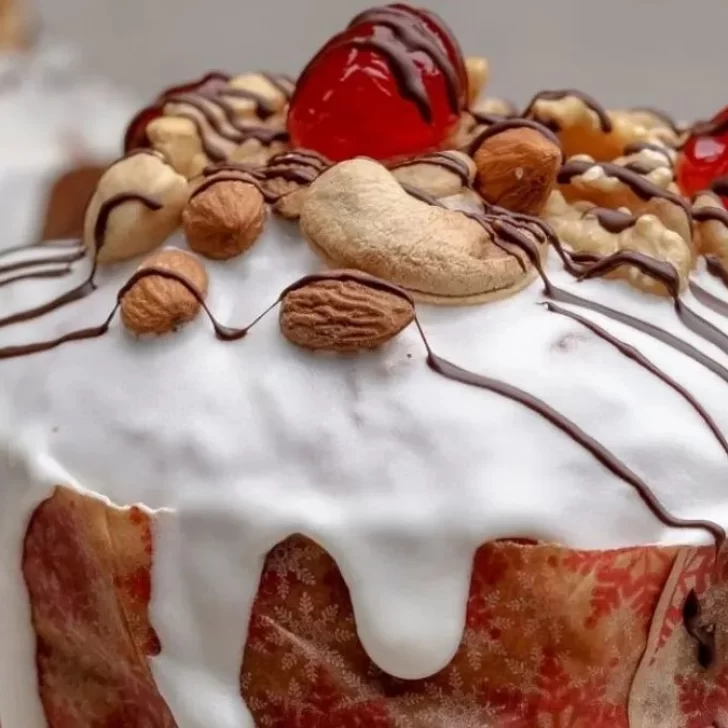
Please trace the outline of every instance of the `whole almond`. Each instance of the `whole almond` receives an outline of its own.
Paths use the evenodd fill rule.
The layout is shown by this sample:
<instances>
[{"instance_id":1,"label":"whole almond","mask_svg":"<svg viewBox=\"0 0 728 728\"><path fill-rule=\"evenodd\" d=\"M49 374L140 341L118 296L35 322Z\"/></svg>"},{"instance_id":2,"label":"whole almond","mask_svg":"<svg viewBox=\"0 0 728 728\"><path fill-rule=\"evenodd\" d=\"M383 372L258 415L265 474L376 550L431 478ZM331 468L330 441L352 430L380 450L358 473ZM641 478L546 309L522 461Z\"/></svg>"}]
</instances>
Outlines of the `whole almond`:
<instances>
[{"instance_id":1,"label":"whole almond","mask_svg":"<svg viewBox=\"0 0 728 728\"><path fill-rule=\"evenodd\" d=\"M124 325L134 335L151 334L164 334L175 330L195 318L201 307L200 299L206 296L208 285L208 275L202 263L196 256L181 250L169 248L155 253L143 261L137 271L152 268L164 269L184 277L199 295L199 298L181 282L152 274L137 281L124 296L121 302L121 318Z\"/></svg>"},{"instance_id":2,"label":"whole almond","mask_svg":"<svg viewBox=\"0 0 728 728\"><path fill-rule=\"evenodd\" d=\"M282 333L292 343L306 349L345 353L373 349L392 339L414 320L414 308L407 296L378 288L374 278L370 284L365 274L349 271L341 271L288 292L282 300L279 320ZM349 275L355 276L356 280L345 277Z\"/></svg>"},{"instance_id":3,"label":"whole almond","mask_svg":"<svg viewBox=\"0 0 728 728\"><path fill-rule=\"evenodd\" d=\"M507 129L485 139L473 155L478 171L476 179L476 189L487 202L498 205L514 212L537 215L541 212L555 184L562 160L561 149L543 133L531 128L524 127Z\"/></svg>"},{"instance_id":4,"label":"whole almond","mask_svg":"<svg viewBox=\"0 0 728 728\"><path fill-rule=\"evenodd\" d=\"M262 231L265 223L267 212L263 196L257 187L240 175L240 179L231 179L226 175L221 181L207 180L201 184L208 185L198 193L193 192L183 212L182 218L184 231L191 250L213 259L225 260L239 255L251 247Z\"/></svg>"}]
</instances>

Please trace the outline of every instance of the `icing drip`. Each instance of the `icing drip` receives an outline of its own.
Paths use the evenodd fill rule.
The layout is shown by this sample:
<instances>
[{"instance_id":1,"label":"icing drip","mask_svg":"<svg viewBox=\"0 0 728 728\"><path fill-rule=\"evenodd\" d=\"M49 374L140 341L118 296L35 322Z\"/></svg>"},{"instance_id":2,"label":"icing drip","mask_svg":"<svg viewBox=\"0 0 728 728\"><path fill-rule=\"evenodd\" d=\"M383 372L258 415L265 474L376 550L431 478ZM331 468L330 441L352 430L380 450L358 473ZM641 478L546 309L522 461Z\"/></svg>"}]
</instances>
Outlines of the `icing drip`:
<instances>
[{"instance_id":1,"label":"icing drip","mask_svg":"<svg viewBox=\"0 0 728 728\"><path fill-rule=\"evenodd\" d=\"M613 129L613 125L606 109L590 95L576 89L566 89L562 90L545 90L537 93L529 103L521 116L526 117L534 112L535 105L540 101L558 101L569 97L573 97L577 98L597 116L601 129L605 133L610 133ZM558 129L557 125L554 121L553 125Z\"/></svg>"},{"instance_id":2,"label":"icing drip","mask_svg":"<svg viewBox=\"0 0 728 728\"><path fill-rule=\"evenodd\" d=\"M51 354L0 363L6 382L34 382L51 359L57 363L45 392L20 392L9 407L20 407L19 430L64 414L86 396L85 412L107 412L108 419L48 438L33 439L32 457L48 455L85 483L103 483L104 493L116 503L141 502L175 509L155 517L153 591L150 618L162 644L162 653L151 661L154 677L180 726L204 728L213 717L220 728L253 727L240 696L240 668L250 612L266 552L290 533L304 533L323 545L339 566L350 589L359 635L369 655L385 671L405 678L426 677L445 665L461 640L473 553L484 540L522 534L595 548L664 540L664 534L652 524L651 512L635 507L631 488L616 487L611 472L531 409L503 395L435 375L416 353L422 345L414 325L379 353L343 359L312 355L287 345L270 313L240 345L211 346L206 315L173 336L134 345L115 326L104 340L62 347ZM437 326L441 311L422 306L418 316L437 351L464 365L449 374L494 372L490 379L515 376L521 392L528 388L606 445L647 481L664 486L660 471L635 459L626 440L612 437L591 415L542 380L579 389L572 376L595 360L573 356L543 359L514 374L510 367L519 354L497 361L486 343L474 360L465 362L483 339L493 336L492 349L523 343L547 329L546 350L561 329L556 315L539 313L530 292L479 311L470 328L459 330L457 313L445 328ZM211 309L249 322L267 295L321 263L306 246L292 245L284 226L282 235L260 241L243 261L211 266L214 276L207 303ZM80 311L70 310L52 326L33 328L49 337L107 313L125 279L123 270L110 269L96 295ZM573 480L575 504L590 503L609 519L610 529L590 542L588 533L573 537L579 520L560 479ZM519 472L518 452L541 445L576 451L565 464L560 456L533 469ZM704 424L687 406L678 410L700 456L718 449ZM122 375L119 387L103 394L73 367L81 363ZM419 473L399 461L441 463L443 457L471 459L464 473ZM35 672L32 640L11 666L0 653L0 672L22 670L23 679ZM306 419L305 413L329 393L335 402L331 426ZM146 481L158 453L168 459L171 469L151 488ZM179 386L161 388L148 377L148 367L173 372ZM412 427L419 434L400 442L383 426L391 407L398 431ZM490 446L476 438L472 449L459 447L466 427L489 433ZM505 473L514 473L513 488L534 483L510 500L498 484ZM515 449L492 428L507 421L520 434ZM194 429L188 423L202 402L215 415ZM271 393L258 406L240 397L258 387ZM127 446L146 436L151 444L127 459ZM616 373L639 386L631 362ZM29 502L27 510L10 507L13 523L35 507ZM448 403L429 423L426 413L443 400ZM380 469L371 466L375 450L388 462ZM180 424L160 413L180 407ZM516 332L504 339L510 309ZM603 408L602 388L597 381L595 407ZM340 437L346 428L355 428L358 440ZM661 503L674 504L668 490L659 492ZM592 379L581 383L584 396L592 392ZM608 356L622 357L609 351L596 353L604 365ZM539 223L522 219L521 226L540 230ZM87 452L103 453L97 462L87 461ZM621 412L638 418L641 405ZM275 442L266 455L267 428ZM115 444L104 448L93 432ZM127 418L128 407L138 406L138 416ZM425 387L429 403L416 404ZM608 292L619 297L621 287L614 284ZM6 554L22 544L22 532ZM709 393L701 379L696 393ZM208 367L214 377L198 377ZM540 351L541 343L520 353ZM451 476L453 488L441 487ZM478 455L492 445L486 459ZM53 482L75 482L59 476ZM341 391L355 393L354 402Z\"/></svg>"}]
</instances>

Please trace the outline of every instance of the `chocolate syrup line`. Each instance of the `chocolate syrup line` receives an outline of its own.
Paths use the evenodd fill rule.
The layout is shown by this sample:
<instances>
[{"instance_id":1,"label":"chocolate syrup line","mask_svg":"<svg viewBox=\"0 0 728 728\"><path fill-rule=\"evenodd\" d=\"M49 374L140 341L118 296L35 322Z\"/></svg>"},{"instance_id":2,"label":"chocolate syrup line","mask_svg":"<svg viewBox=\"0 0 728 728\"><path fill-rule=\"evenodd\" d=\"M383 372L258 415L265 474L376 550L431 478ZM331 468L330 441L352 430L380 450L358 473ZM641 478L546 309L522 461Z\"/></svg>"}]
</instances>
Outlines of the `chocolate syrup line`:
<instances>
[{"instance_id":1,"label":"chocolate syrup line","mask_svg":"<svg viewBox=\"0 0 728 728\"><path fill-rule=\"evenodd\" d=\"M127 202L139 202L152 211L160 210L164 206L158 201L141 193L122 193L111 197L102 204L99 210L94 230L95 254L89 275L82 283L48 302L5 317L0 319L0 328L31 320L51 312L63 306L84 298L96 289L94 281L97 269L99 251L103 248L107 228L111 213L121 205Z\"/></svg>"},{"instance_id":2,"label":"chocolate syrup line","mask_svg":"<svg viewBox=\"0 0 728 728\"><path fill-rule=\"evenodd\" d=\"M48 265L73 263L79 260L85 256L85 249L81 248L75 252L63 255L45 258L35 258L28 260L24 260L2 266L0 266L0 275L35 268L41 268Z\"/></svg>"},{"instance_id":3,"label":"chocolate syrup line","mask_svg":"<svg viewBox=\"0 0 728 728\"><path fill-rule=\"evenodd\" d=\"M390 66L393 76L401 78L400 91L405 96L404 90L412 86L413 77L420 78L411 53L419 51L427 55L441 72L445 80L448 99L451 110L455 113L460 111L461 82L457 72L447 53L434 38L434 34L419 17L415 17L407 10L390 6L371 9L360 14L351 21L349 28L366 24L388 29L392 35L391 40L384 41L385 51L380 47L372 46L388 58L394 65ZM421 116L429 123L433 120L428 93L424 90L424 103L420 109ZM371 37L378 45L380 39ZM446 24L440 23L441 28L446 28Z\"/></svg>"},{"instance_id":4,"label":"chocolate syrup line","mask_svg":"<svg viewBox=\"0 0 728 728\"><path fill-rule=\"evenodd\" d=\"M707 271L712 275L717 278L728 288L728 272L718 257L713 255L707 255L709 256L704 256L706 261Z\"/></svg>"},{"instance_id":5,"label":"chocolate syrup line","mask_svg":"<svg viewBox=\"0 0 728 728\"><path fill-rule=\"evenodd\" d=\"M436 166L440 167L454 174L459 177L464 187L471 187L471 172L467 164L462 160L443 152L436 152L400 162L394 165L390 169L392 170L415 166L421 164Z\"/></svg>"},{"instance_id":6,"label":"chocolate syrup line","mask_svg":"<svg viewBox=\"0 0 728 728\"><path fill-rule=\"evenodd\" d=\"M431 206L443 209L448 209L439 199L427 192L421 189L408 184L400 182L400 185L405 192L412 197Z\"/></svg>"},{"instance_id":7,"label":"chocolate syrup line","mask_svg":"<svg viewBox=\"0 0 728 728\"><path fill-rule=\"evenodd\" d=\"M638 161L633 161L622 166L626 169L640 175L646 175L652 172L654 169L653 167Z\"/></svg>"},{"instance_id":8,"label":"chocolate syrup line","mask_svg":"<svg viewBox=\"0 0 728 728\"><path fill-rule=\"evenodd\" d=\"M643 141L638 141L636 142L632 142L626 145L623 150L623 155L628 156L634 154L638 154L642 151L646 150L656 152L665 158L670 168L674 168L674 162L667 148L655 143Z\"/></svg>"},{"instance_id":9,"label":"chocolate syrup line","mask_svg":"<svg viewBox=\"0 0 728 728\"><path fill-rule=\"evenodd\" d=\"M652 258L637 251L627 250L622 250L588 265L581 270L578 276L578 280L584 280L605 275L624 265L628 265L636 268L646 275L663 284L672 298L675 310L682 323L689 329L724 352L728 354L728 336L715 326L686 306L680 298L680 279L675 268L669 263Z\"/></svg>"},{"instance_id":10,"label":"chocolate syrup line","mask_svg":"<svg viewBox=\"0 0 728 728\"><path fill-rule=\"evenodd\" d=\"M460 73L421 18L406 8L395 5L370 9L356 16L345 31L335 36L321 48L308 64L298 79L297 87L301 88L321 57L335 47L350 49L370 50L383 55L401 96L414 104L423 120L428 124L432 123L433 115L430 99L414 60L414 51L422 51L441 72L445 81L448 101L453 112L460 113L460 101L463 91ZM374 37L366 36L351 37L354 28L365 23L384 30L389 37L378 34ZM453 48L458 48L457 42L447 30L445 25L441 23L441 31L445 33Z\"/></svg>"},{"instance_id":11,"label":"chocolate syrup line","mask_svg":"<svg viewBox=\"0 0 728 728\"><path fill-rule=\"evenodd\" d=\"M257 189L268 203L273 201L274 197L264 190L259 181L255 178L244 172L235 172L231 170L231 173L226 173L222 171L216 174L208 176L189 196L189 200L193 199L210 188L220 183L229 182L236 182L251 185Z\"/></svg>"},{"instance_id":12,"label":"chocolate syrup line","mask_svg":"<svg viewBox=\"0 0 728 728\"><path fill-rule=\"evenodd\" d=\"M473 118L477 125L485 124L490 125L503 121L511 117L509 115L475 111L471 109L467 111Z\"/></svg>"},{"instance_id":13,"label":"chocolate syrup line","mask_svg":"<svg viewBox=\"0 0 728 728\"><path fill-rule=\"evenodd\" d=\"M706 368L728 383L728 370L713 359L694 346L665 330L657 326L602 304L582 297L557 287L551 282L544 270L538 248L534 243L509 225L507 221L499 221L495 223L501 228L501 233L507 237L527 255L537 271L544 286L544 295L554 301L573 305L593 311L648 335L673 348ZM573 265L555 234L552 230L549 239L564 263L565 269L573 275L579 275L584 271Z\"/></svg>"},{"instance_id":14,"label":"chocolate syrup line","mask_svg":"<svg viewBox=\"0 0 728 728\"><path fill-rule=\"evenodd\" d=\"M63 277L71 273L73 267L69 266L64 266L66 267L44 271L39 271L11 277L0 281L0 288L22 281L36 279L46 279Z\"/></svg>"},{"instance_id":15,"label":"chocolate syrup line","mask_svg":"<svg viewBox=\"0 0 728 728\"><path fill-rule=\"evenodd\" d=\"M295 80L285 74L260 71L259 75L266 79L268 83L280 92L287 100L291 97L296 84Z\"/></svg>"},{"instance_id":16,"label":"chocolate syrup line","mask_svg":"<svg viewBox=\"0 0 728 728\"><path fill-rule=\"evenodd\" d=\"M534 112L534 108L537 102L541 100L550 101L558 101L571 96L577 98L586 106L595 113L598 118L601 129L604 133L610 133L613 129L613 125L606 109L587 93L574 89L564 89L562 90L545 90L538 93L531 100L521 115L525 117Z\"/></svg>"},{"instance_id":17,"label":"chocolate syrup line","mask_svg":"<svg viewBox=\"0 0 728 728\"><path fill-rule=\"evenodd\" d=\"M691 281L689 285L690 290L694 297L704 306L723 316L728 317L728 303L713 294L695 282Z\"/></svg>"},{"instance_id":18,"label":"chocolate syrup line","mask_svg":"<svg viewBox=\"0 0 728 728\"><path fill-rule=\"evenodd\" d=\"M522 118L508 118L493 124L476 135L466 146L464 149L471 157L480 147L484 141L503 132L515 129L528 128L539 132L561 150L561 142L553 131L540 122L532 119Z\"/></svg>"},{"instance_id":19,"label":"chocolate syrup line","mask_svg":"<svg viewBox=\"0 0 728 728\"><path fill-rule=\"evenodd\" d=\"M728 228L728 210L722 207L705 206L698 208L693 207L692 211L692 215L694 222L701 223L703 222L716 221L721 223Z\"/></svg>"},{"instance_id":20,"label":"chocolate syrup line","mask_svg":"<svg viewBox=\"0 0 728 728\"><path fill-rule=\"evenodd\" d=\"M639 113L646 113L653 116L662 122L676 134L680 134L683 130L676 122L673 117L663 110L648 106L646 107L633 107L629 109L629 111Z\"/></svg>"},{"instance_id":21,"label":"chocolate syrup line","mask_svg":"<svg viewBox=\"0 0 728 728\"><path fill-rule=\"evenodd\" d=\"M75 248L82 247L76 238L72 240L50 241L43 241L15 246L0 250L0 258L14 254L29 251L46 248L60 249Z\"/></svg>"},{"instance_id":22,"label":"chocolate syrup line","mask_svg":"<svg viewBox=\"0 0 728 728\"><path fill-rule=\"evenodd\" d=\"M165 100L165 104L174 104L180 106L189 106L200 114L212 131L220 137L235 144L240 144L249 139L256 139L262 143L270 143L288 138L287 132L257 125L253 126L248 126L236 118L233 107L216 97L191 93L173 96ZM210 109L210 105L216 106L222 111L225 118L232 130L224 128L223 120ZM171 115L176 116L183 115L175 110ZM201 131L207 131L198 126Z\"/></svg>"},{"instance_id":23,"label":"chocolate syrup line","mask_svg":"<svg viewBox=\"0 0 728 728\"><path fill-rule=\"evenodd\" d=\"M717 120L699 121L694 123L689 130L691 136L719 136L728 131L728 117Z\"/></svg>"},{"instance_id":24,"label":"chocolate syrup line","mask_svg":"<svg viewBox=\"0 0 728 728\"><path fill-rule=\"evenodd\" d=\"M226 150L221 147L210 140L209 136L204 128L198 118L191 113L176 111L174 115L178 118L182 118L186 119L194 124L196 131L202 147L203 151L208 158L214 162L224 161L228 155Z\"/></svg>"},{"instance_id":25,"label":"chocolate syrup line","mask_svg":"<svg viewBox=\"0 0 728 728\"><path fill-rule=\"evenodd\" d=\"M724 452L728 453L728 442L715 421L688 390L659 368L636 348L614 336L594 322L574 312L548 301L543 304L548 311L570 318L589 330L597 336L611 345L626 357L632 360L658 378L683 397L691 406L714 434Z\"/></svg>"},{"instance_id":26,"label":"chocolate syrup line","mask_svg":"<svg viewBox=\"0 0 728 728\"><path fill-rule=\"evenodd\" d=\"M422 80L418 74L408 72L408 65L410 61L410 55L406 47L396 45L393 38L389 40L381 38L355 38L346 43L351 47L360 50L369 50L381 54L387 61L397 85L401 96L415 104L422 119L428 124L433 123L433 114L426 88Z\"/></svg>"},{"instance_id":27,"label":"chocolate syrup line","mask_svg":"<svg viewBox=\"0 0 728 728\"><path fill-rule=\"evenodd\" d=\"M224 112L230 123L236 126L238 121L238 113L234 106L227 102L227 98L234 98L247 100L253 102L255 106L255 114L262 120L268 119L276 113L276 107L260 94L250 90L245 89L228 87L221 89L215 96L211 93L199 92L202 97L218 105Z\"/></svg>"},{"instance_id":28,"label":"chocolate syrup line","mask_svg":"<svg viewBox=\"0 0 728 728\"><path fill-rule=\"evenodd\" d=\"M310 166L324 170L331 166L331 162L320 154L316 152L304 149L295 149L276 154L268 160L268 164L272 165L280 163L287 163L300 164Z\"/></svg>"},{"instance_id":29,"label":"chocolate syrup line","mask_svg":"<svg viewBox=\"0 0 728 728\"><path fill-rule=\"evenodd\" d=\"M564 164L557 176L557 183L562 184L567 184L571 182L572 178L583 174L596 166L600 167L610 177L614 177L626 185L640 198L647 201L655 197L666 200L682 208L690 220L692 219L689 203L681 197L656 185L647 179L627 169L623 166L605 162L596 163L591 161L578 159L571 159Z\"/></svg>"},{"instance_id":30,"label":"chocolate syrup line","mask_svg":"<svg viewBox=\"0 0 728 728\"><path fill-rule=\"evenodd\" d=\"M670 514L662 505L648 484L612 453L573 422L546 403L522 390L504 382L471 372L435 355L430 348L418 320L414 319L418 328L427 351L427 364L435 372L460 383L478 387L488 390L519 403L535 412L555 426L588 452L609 471L632 487L643 502L658 520L670 527L680 529L699 529L708 532L713 538L717 548L726 540L725 530L719 525L710 521L681 519Z\"/></svg>"},{"instance_id":31,"label":"chocolate syrup line","mask_svg":"<svg viewBox=\"0 0 728 728\"><path fill-rule=\"evenodd\" d=\"M582 215L583 219L589 216L595 217L601 226L606 230L614 234L618 234L634 226L639 217L616 209L597 207L586 210Z\"/></svg>"},{"instance_id":32,"label":"chocolate syrup line","mask_svg":"<svg viewBox=\"0 0 728 728\"><path fill-rule=\"evenodd\" d=\"M487 390L523 405L546 419L593 456L606 468L633 488L642 501L662 524L679 529L700 529L710 534L719 546L726 538L725 531L717 524L708 521L681 519L671 515L660 503L655 494L645 482L612 453L573 422L543 401L510 384L466 370L436 355L431 347L416 313L414 320L427 354L426 363L435 373L454 381ZM414 302L410 294L399 287L369 276L353 272L332 272L305 276L284 289L276 300L247 326L238 328L222 325L214 316L206 304L202 293L185 276L163 268L149 267L137 271L118 292L115 306L101 325L82 329L48 341L27 345L0 348L0 360L51 350L68 342L97 338L107 333L127 293L142 279L155 276L178 282L197 300L210 322L217 337L224 341L235 341L244 338L252 327L275 308L290 293L311 284L324 281L350 281L395 295L408 302L414 308Z\"/></svg>"}]
</instances>

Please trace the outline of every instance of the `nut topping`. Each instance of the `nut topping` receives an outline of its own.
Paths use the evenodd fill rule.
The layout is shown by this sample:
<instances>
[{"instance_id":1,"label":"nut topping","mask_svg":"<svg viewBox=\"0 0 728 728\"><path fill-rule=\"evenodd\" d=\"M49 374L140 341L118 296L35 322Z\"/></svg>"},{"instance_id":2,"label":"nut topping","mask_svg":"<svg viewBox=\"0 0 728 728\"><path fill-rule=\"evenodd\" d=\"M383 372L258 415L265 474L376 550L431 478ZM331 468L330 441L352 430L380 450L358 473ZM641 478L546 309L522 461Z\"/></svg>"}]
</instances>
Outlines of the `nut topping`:
<instances>
[{"instance_id":1,"label":"nut topping","mask_svg":"<svg viewBox=\"0 0 728 728\"><path fill-rule=\"evenodd\" d=\"M191 250L213 259L228 259L239 255L251 247L263 230L267 213L264 198L254 181L248 181L242 173L237 180L221 172L218 182L214 176L202 182L197 193L193 192L183 212L182 219L184 232Z\"/></svg>"},{"instance_id":2,"label":"nut topping","mask_svg":"<svg viewBox=\"0 0 728 728\"><path fill-rule=\"evenodd\" d=\"M152 334L160 335L176 330L181 326L195 318L201 307L199 299L180 282L151 274L134 284L121 301L120 313L123 324L134 335ZM208 275L202 263L196 256L181 250L169 248L160 251L149 257L139 266L138 271L150 268L164 269L181 276L189 282L202 297L206 296L208 285Z\"/></svg>"},{"instance_id":3,"label":"nut topping","mask_svg":"<svg viewBox=\"0 0 728 728\"><path fill-rule=\"evenodd\" d=\"M306 349L343 353L372 349L382 345L393 338L413 321L415 313L413 305L406 294L400 295L367 283L368 276L351 270L352 279L338 278L336 271L329 277L318 280L286 293L281 304L279 321L282 333L291 343ZM343 277L348 271L341 271Z\"/></svg>"}]
</instances>

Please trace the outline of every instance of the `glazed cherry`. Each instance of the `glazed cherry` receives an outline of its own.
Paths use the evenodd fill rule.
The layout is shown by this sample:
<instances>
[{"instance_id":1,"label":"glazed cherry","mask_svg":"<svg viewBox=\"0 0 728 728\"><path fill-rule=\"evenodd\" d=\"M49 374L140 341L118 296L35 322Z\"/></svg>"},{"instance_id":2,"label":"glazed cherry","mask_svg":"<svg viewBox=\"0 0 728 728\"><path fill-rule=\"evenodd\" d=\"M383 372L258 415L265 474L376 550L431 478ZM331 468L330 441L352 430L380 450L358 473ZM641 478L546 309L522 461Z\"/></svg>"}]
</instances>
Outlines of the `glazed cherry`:
<instances>
[{"instance_id":1,"label":"glazed cherry","mask_svg":"<svg viewBox=\"0 0 728 728\"><path fill-rule=\"evenodd\" d=\"M391 160L415 155L441 148L457 126L467 93L467 85L462 55L449 30L434 15L401 4L369 10L354 19L348 29L328 42L308 65L299 79L289 110L288 129L294 146L312 149L335 161L366 155L379 160Z\"/></svg>"},{"instance_id":2,"label":"glazed cherry","mask_svg":"<svg viewBox=\"0 0 728 728\"><path fill-rule=\"evenodd\" d=\"M197 80L168 88L160 94L152 105L144 108L132 119L127 128L124 140L124 152L128 153L134 149L149 146L149 140L146 134L147 125L163 114L162 109L166 100L176 95L207 90L211 91L223 85L229 81L230 77L222 72L214 71Z\"/></svg>"},{"instance_id":3,"label":"glazed cherry","mask_svg":"<svg viewBox=\"0 0 728 728\"><path fill-rule=\"evenodd\" d=\"M684 195L691 196L703 190L710 189L718 179L728 177L728 107L726 107L708 122L700 123L695 125L678 158L676 168L678 184ZM728 202L728 199L724 197L724 202Z\"/></svg>"}]
</instances>

